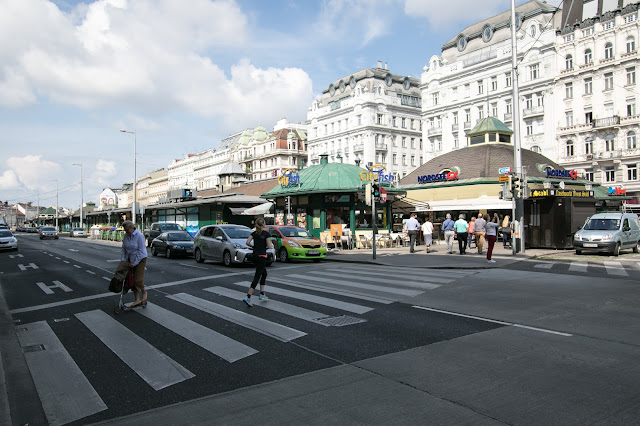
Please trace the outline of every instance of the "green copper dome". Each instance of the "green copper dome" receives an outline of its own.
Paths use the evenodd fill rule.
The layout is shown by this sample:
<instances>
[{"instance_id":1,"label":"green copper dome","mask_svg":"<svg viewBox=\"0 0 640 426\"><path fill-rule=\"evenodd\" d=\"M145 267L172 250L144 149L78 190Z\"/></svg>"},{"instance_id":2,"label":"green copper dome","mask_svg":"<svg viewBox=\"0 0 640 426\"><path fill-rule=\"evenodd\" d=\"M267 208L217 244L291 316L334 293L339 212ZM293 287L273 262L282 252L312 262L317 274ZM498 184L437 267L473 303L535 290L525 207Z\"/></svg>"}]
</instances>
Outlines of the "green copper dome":
<instances>
[{"instance_id":1,"label":"green copper dome","mask_svg":"<svg viewBox=\"0 0 640 426\"><path fill-rule=\"evenodd\" d=\"M254 129L253 135L253 139L257 140L258 141L263 141L265 140L269 137L265 128L261 126L259 126Z\"/></svg>"}]
</instances>

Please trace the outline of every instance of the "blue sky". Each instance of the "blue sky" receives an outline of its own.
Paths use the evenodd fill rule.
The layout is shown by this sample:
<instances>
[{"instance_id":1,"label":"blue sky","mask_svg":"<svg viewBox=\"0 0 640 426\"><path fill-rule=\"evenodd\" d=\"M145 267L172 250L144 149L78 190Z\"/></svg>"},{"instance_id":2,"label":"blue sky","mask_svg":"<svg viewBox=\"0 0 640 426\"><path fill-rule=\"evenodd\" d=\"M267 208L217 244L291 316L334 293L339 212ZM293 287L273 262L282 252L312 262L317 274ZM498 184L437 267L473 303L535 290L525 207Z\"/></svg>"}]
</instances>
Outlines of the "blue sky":
<instances>
[{"instance_id":1,"label":"blue sky","mask_svg":"<svg viewBox=\"0 0 640 426\"><path fill-rule=\"evenodd\" d=\"M172 159L218 146L219 140L239 130L261 125L269 129L283 116L293 122L304 121L312 100L333 81L363 68L375 67L378 60L389 63L390 72L418 77L431 56L440 53L442 44L468 25L510 8L510 0L456 0L447 3L437 0L104 0L90 2L66 0L0 0L0 140L0 201L35 202L39 191L42 205L54 205L57 179L61 207L80 208L80 168L71 163L83 163L84 201L96 201L103 187L118 187L133 180L133 136L119 132L120 127L137 131L138 176L168 165Z\"/></svg>"}]
</instances>

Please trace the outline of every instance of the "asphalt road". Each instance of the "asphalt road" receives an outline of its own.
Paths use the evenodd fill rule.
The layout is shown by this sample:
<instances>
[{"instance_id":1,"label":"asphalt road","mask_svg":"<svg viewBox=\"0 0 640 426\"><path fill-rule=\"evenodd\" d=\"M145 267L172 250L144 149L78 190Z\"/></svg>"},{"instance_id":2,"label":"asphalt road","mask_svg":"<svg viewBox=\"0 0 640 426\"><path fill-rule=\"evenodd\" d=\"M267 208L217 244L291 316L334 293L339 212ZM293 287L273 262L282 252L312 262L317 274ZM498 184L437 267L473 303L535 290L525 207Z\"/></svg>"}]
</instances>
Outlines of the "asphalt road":
<instances>
[{"instance_id":1,"label":"asphalt road","mask_svg":"<svg viewBox=\"0 0 640 426\"><path fill-rule=\"evenodd\" d=\"M192 259L169 259L149 256L145 283L149 291L149 307L133 312L113 313L119 298L106 290L120 255L118 247L62 237L58 240L39 240L37 235L19 234L20 252L0 253L0 284L48 422L87 424L315 371L340 366L505 327L503 324L416 308L413 302L448 285L462 284L477 275L477 271L410 271L406 269L324 263L274 264L269 270L268 302L258 302L250 309L241 300L254 271L248 266L229 268L210 263L198 264ZM132 294L124 296L129 304Z\"/></svg>"}]
</instances>

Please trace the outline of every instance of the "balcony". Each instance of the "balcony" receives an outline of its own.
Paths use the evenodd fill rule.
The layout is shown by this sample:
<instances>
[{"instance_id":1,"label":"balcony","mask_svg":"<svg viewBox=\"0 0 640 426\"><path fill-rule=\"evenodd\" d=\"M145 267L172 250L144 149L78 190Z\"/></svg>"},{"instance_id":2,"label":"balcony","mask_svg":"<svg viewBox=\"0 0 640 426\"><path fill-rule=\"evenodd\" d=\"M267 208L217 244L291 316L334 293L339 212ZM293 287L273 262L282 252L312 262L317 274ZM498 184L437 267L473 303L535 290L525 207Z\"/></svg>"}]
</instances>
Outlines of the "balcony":
<instances>
[{"instance_id":1,"label":"balcony","mask_svg":"<svg viewBox=\"0 0 640 426\"><path fill-rule=\"evenodd\" d=\"M375 143L375 149L377 150L386 151L387 149L387 144L383 142L379 142Z\"/></svg>"},{"instance_id":2,"label":"balcony","mask_svg":"<svg viewBox=\"0 0 640 426\"><path fill-rule=\"evenodd\" d=\"M602 59L598 62L601 64L605 64L613 61L614 59L614 57L609 58L603 59Z\"/></svg>"},{"instance_id":3,"label":"balcony","mask_svg":"<svg viewBox=\"0 0 640 426\"><path fill-rule=\"evenodd\" d=\"M621 55L621 59L628 58L626 57L636 56L637 54L637 50L634 50L634 51L626 53L622 53Z\"/></svg>"},{"instance_id":4,"label":"balcony","mask_svg":"<svg viewBox=\"0 0 640 426\"><path fill-rule=\"evenodd\" d=\"M639 121L640 121L640 115L631 115L633 116L628 116L620 117L620 123L623 124L628 124L635 123Z\"/></svg>"},{"instance_id":5,"label":"balcony","mask_svg":"<svg viewBox=\"0 0 640 426\"><path fill-rule=\"evenodd\" d=\"M504 120L505 122L512 121L512 113L505 113L504 116Z\"/></svg>"},{"instance_id":6,"label":"balcony","mask_svg":"<svg viewBox=\"0 0 640 426\"><path fill-rule=\"evenodd\" d=\"M528 108L523 110L523 118L531 118L531 117L544 115L544 106L534 106L530 108Z\"/></svg>"},{"instance_id":7,"label":"balcony","mask_svg":"<svg viewBox=\"0 0 640 426\"><path fill-rule=\"evenodd\" d=\"M596 119L592 122L592 127L595 128L604 128L613 127L620 124L620 117L618 116L613 116L609 117Z\"/></svg>"},{"instance_id":8,"label":"balcony","mask_svg":"<svg viewBox=\"0 0 640 426\"><path fill-rule=\"evenodd\" d=\"M363 152L364 150L364 144L355 144L353 150L355 152Z\"/></svg>"},{"instance_id":9,"label":"balcony","mask_svg":"<svg viewBox=\"0 0 640 426\"><path fill-rule=\"evenodd\" d=\"M432 127L434 128L429 128L427 131L428 136L437 135L441 135L442 133L442 127Z\"/></svg>"},{"instance_id":10,"label":"balcony","mask_svg":"<svg viewBox=\"0 0 640 426\"><path fill-rule=\"evenodd\" d=\"M578 67L582 70L583 69L589 68L593 66L593 62L588 62L590 63L583 64Z\"/></svg>"},{"instance_id":11,"label":"balcony","mask_svg":"<svg viewBox=\"0 0 640 426\"><path fill-rule=\"evenodd\" d=\"M465 122L464 121L463 127L464 125L464 129L471 129L472 127L472 123L469 121Z\"/></svg>"},{"instance_id":12,"label":"balcony","mask_svg":"<svg viewBox=\"0 0 640 426\"><path fill-rule=\"evenodd\" d=\"M591 131L592 129L592 125L591 123L588 123L584 124L575 124L571 126L560 127L558 131L560 132L558 133L563 133L567 132L570 133L574 133L584 131Z\"/></svg>"},{"instance_id":13,"label":"balcony","mask_svg":"<svg viewBox=\"0 0 640 426\"><path fill-rule=\"evenodd\" d=\"M455 123L457 124L453 124L452 126L452 130L453 132L457 132L459 129L459 124Z\"/></svg>"},{"instance_id":14,"label":"balcony","mask_svg":"<svg viewBox=\"0 0 640 426\"><path fill-rule=\"evenodd\" d=\"M563 74L568 73L573 71L574 69L572 66L571 68L567 68L563 70L561 70L561 74Z\"/></svg>"}]
</instances>

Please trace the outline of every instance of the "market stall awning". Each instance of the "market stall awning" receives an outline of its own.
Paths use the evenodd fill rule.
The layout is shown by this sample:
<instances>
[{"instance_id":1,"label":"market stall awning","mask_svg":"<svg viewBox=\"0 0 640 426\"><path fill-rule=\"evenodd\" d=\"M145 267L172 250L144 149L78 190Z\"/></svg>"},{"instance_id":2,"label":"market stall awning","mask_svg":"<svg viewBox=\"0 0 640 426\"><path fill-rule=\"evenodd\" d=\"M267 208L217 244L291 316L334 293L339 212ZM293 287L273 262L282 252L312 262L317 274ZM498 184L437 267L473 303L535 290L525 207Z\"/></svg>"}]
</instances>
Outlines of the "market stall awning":
<instances>
[{"instance_id":1,"label":"market stall awning","mask_svg":"<svg viewBox=\"0 0 640 426\"><path fill-rule=\"evenodd\" d=\"M507 210L512 208L512 202L510 201L502 200L496 197L478 197L480 198L468 199L434 201L427 202L428 206L425 206L423 202L414 206L415 210L413 211L467 211L490 210Z\"/></svg>"},{"instance_id":2,"label":"market stall awning","mask_svg":"<svg viewBox=\"0 0 640 426\"><path fill-rule=\"evenodd\" d=\"M269 213L273 205L273 202L267 202L262 204L248 208L243 207L237 208L229 207L233 215L258 215L265 214Z\"/></svg>"}]
</instances>

